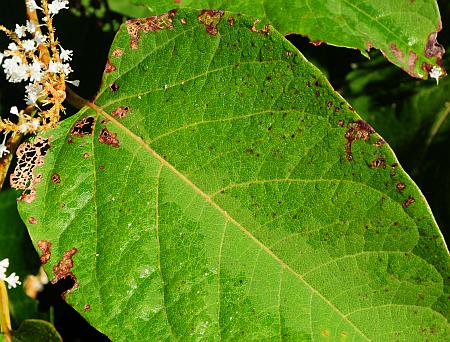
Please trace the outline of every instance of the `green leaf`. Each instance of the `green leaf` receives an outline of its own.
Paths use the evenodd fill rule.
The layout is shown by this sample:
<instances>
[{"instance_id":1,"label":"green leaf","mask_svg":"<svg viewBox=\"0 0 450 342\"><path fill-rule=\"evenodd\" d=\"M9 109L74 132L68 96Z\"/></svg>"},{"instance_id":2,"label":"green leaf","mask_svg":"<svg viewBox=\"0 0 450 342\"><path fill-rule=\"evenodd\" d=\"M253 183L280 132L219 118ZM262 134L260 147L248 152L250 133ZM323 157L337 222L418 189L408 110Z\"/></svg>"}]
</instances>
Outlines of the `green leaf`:
<instances>
[{"instance_id":1,"label":"green leaf","mask_svg":"<svg viewBox=\"0 0 450 342\"><path fill-rule=\"evenodd\" d=\"M51 323L45 321L39 320L25 320L21 325L18 330L14 332L13 338L13 342L61 342L62 338Z\"/></svg>"},{"instance_id":2,"label":"green leaf","mask_svg":"<svg viewBox=\"0 0 450 342\"><path fill-rule=\"evenodd\" d=\"M450 80L447 78L440 81L438 87L434 81L420 84L408 78L403 77L396 69L382 62L381 56L371 65L363 64L348 75L347 80L348 86L344 93L357 111L368 114L365 117L396 151L402 163L412 174L426 194L441 227L449 227L450 223L450 179L447 174L450 167L450 160L448 156L448 147L450 143ZM450 233L447 228L444 234ZM450 62L448 58L444 62Z\"/></svg>"},{"instance_id":3,"label":"green leaf","mask_svg":"<svg viewBox=\"0 0 450 342\"><path fill-rule=\"evenodd\" d=\"M427 79L429 71L435 66L441 66L441 60L444 50L436 41L437 34L441 29L439 9L436 0L406 0L388 1L384 0L368 1L330 0L326 1L318 0L308 1L304 0L250 1L231 1L217 0L213 1L197 0L184 0L180 1L166 0L108 0L112 7L119 5L126 8L137 5L147 6L151 13L156 14L176 8L188 7L200 9L205 8L221 9L251 15L265 22L270 22L283 34L297 33L309 37L312 42L317 43L325 42L332 45L359 49L365 56L372 47L381 50L388 60L401 68L414 77ZM139 14L144 15L144 11Z\"/></svg>"},{"instance_id":4,"label":"green leaf","mask_svg":"<svg viewBox=\"0 0 450 342\"><path fill-rule=\"evenodd\" d=\"M17 193L11 191L0 192L0 259L9 258L10 266L8 269L8 275L14 271L19 276L22 283L28 275L38 273L40 263L36 253L30 241L26 228L19 215L17 209L16 201ZM41 318L45 317L43 313L38 313L38 306L37 302L26 295L22 285L17 288L9 291L10 308L13 322L16 327L24 320L28 318Z\"/></svg>"},{"instance_id":5,"label":"green leaf","mask_svg":"<svg viewBox=\"0 0 450 342\"><path fill-rule=\"evenodd\" d=\"M33 241L44 240L52 242L51 259L45 266L55 280L70 276L77 282L66 299L94 326L114 340L276 340L374 340L441 341L448 335L446 303L449 254L423 195L399 165L392 151L332 88L322 74L271 26L269 32L252 32L253 19L220 12L177 11L152 19L132 21L121 27L112 46L101 89L94 103L26 146L29 161L34 152L46 154L44 165L36 168L34 175L43 174L36 186L36 198L27 193L19 207L25 223L33 216L35 224L27 224ZM407 186L402 192L396 191L399 182Z\"/></svg>"}]
</instances>

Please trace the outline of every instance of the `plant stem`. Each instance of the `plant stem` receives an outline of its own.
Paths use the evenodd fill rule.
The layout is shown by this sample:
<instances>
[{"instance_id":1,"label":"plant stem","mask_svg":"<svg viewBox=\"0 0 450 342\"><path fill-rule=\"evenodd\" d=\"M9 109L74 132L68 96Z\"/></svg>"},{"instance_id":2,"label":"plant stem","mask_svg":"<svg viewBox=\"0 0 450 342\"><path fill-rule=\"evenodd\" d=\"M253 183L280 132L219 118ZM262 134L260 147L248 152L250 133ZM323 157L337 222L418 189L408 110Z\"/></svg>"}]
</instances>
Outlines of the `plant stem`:
<instances>
[{"instance_id":1,"label":"plant stem","mask_svg":"<svg viewBox=\"0 0 450 342\"><path fill-rule=\"evenodd\" d=\"M70 87L66 87L66 99L69 104L78 109L81 109L89 103L89 101L83 98L74 92Z\"/></svg>"},{"instance_id":2,"label":"plant stem","mask_svg":"<svg viewBox=\"0 0 450 342\"><path fill-rule=\"evenodd\" d=\"M7 291L6 286L4 281L0 280L0 316L1 326L5 339L6 342L12 342L11 327L11 323L9 309L9 304Z\"/></svg>"}]
</instances>

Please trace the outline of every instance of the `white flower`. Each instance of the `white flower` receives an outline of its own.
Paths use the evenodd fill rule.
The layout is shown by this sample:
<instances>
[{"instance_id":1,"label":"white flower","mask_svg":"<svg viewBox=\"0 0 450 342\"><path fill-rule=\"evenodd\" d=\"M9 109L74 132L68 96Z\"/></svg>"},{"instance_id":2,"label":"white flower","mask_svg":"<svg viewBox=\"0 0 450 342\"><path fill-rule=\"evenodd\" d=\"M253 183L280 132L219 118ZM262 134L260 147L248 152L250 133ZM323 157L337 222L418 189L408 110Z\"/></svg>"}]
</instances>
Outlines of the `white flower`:
<instances>
[{"instance_id":1,"label":"white flower","mask_svg":"<svg viewBox=\"0 0 450 342\"><path fill-rule=\"evenodd\" d=\"M28 32L32 34L35 33L36 33L36 27L35 23L29 20L27 20L25 25Z\"/></svg>"},{"instance_id":2,"label":"white flower","mask_svg":"<svg viewBox=\"0 0 450 342\"><path fill-rule=\"evenodd\" d=\"M18 47L15 43L10 43L8 46L8 50L13 51L18 51L19 48Z\"/></svg>"},{"instance_id":3,"label":"white flower","mask_svg":"<svg viewBox=\"0 0 450 342\"><path fill-rule=\"evenodd\" d=\"M60 64L60 65L62 68L62 70L66 76L70 74L73 70L72 69L68 63L64 63L66 64Z\"/></svg>"},{"instance_id":4,"label":"white flower","mask_svg":"<svg viewBox=\"0 0 450 342\"><path fill-rule=\"evenodd\" d=\"M27 51L33 51L35 48L35 41L33 40L26 40L22 42L22 46L25 50L25 51L29 52Z\"/></svg>"},{"instance_id":5,"label":"white flower","mask_svg":"<svg viewBox=\"0 0 450 342\"><path fill-rule=\"evenodd\" d=\"M57 73L59 72L60 67L60 63L55 63L57 62L50 61L48 68L48 72Z\"/></svg>"},{"instance_id":6,"label":"white flower","mask_svg":"<svg viewBox=\"0 0 450 342\"><path fill-rule=\"evenodd\" d=\"M69 1L67 0L55 0L53 1L48 6L48 7L50 14L57 14L62 9L68 9L68 6L67 8Z\"/></svg>"},{"instance_id":7,"label":"white flower","mask_svg":"<svg viewBox=\"0 0 450 342\"><path fill-rule=\"evenodd\" d=\"M42 34L41 32L37 31L34 35L34 40L36 43L36 45L39 45L45 43L48 37L47 36Z\"/></svg>"},{"instance_id":8,"label":"white flower","mask_svg":"<svg viewBox=\"0 0 450 342\"><path fill-rule=\"evenodd\" d=\"M17 106L13 106L12 108L11 106L10 113L11 114L18 116L19 116L19 112Z\"/></svg>"},{"instance_id":9,"label":"white flower","mask_svg":"<svg viewBox=\"0 0 450 342\"><path fill-rule=\"evenodd\" d=\"M70 80L66 80L66 82L73 84L76 88L77 87L80 85L80 81L79 80L75 80L71 81Z\"/></svg>"},{"instance_id":10,"label":"white flower","mask_svg":"<svg viewBox=\"0 0 450 342\"><path fill-rule=\"evenodd\" d=\"M19 38L25 37L26 36L27 28L26 26L21 26L17 24L16 23L16 27L14 32L16 33Z\"/></svg>"},{"instance_id":11,"label":"white flower","mask_svg":"<svg viewBox=\"0 0 450 342\"><path fill-rule=\"evenodd\" d=\"M9 260L10 259L6 258L1 261L0 262L0 277L5 274L7 269L9 266Z\"/></svg>"},{"instance_id":12,"label":"white flower","mask_svg":"<svg viewBox=\"0 0 450 342\"><path fill-rule=\"evenodd\" d=\"M17 285L21 285L21 283L19 280L19 276L17 276L14 272L7 277L8 278L2 279L8 284L8 288L16 288Z\"/></svg>"},{"instance_id":13,"label":"white flower","mask_svg":"<svg viewBox=\"0 0 450 342\"><path fill-rule=\"evenodd\" d=\"M9 259L7 258L0 261L0 281L5 281L8 285L9 288L13 287L15 288L16 286L21 284L20 280L19 282L19 277L14 273L10 274L7 278L6 276L6 272L9 265Z\"/></svg>"},{"instance_id":14,"label":"white flower","mask_svg":"<svg viewBox=\"0 0 450 342\"><path fill-rule=\"evenodd\" d=\"M18 128L20 133L27 133L29 129L29 125L28 123L24 123L18 126Z\"/></svg>"},{"instance_id":15,"label":"white flower","mask_svg":"<svg viewBox=\"0 0 450 342\"><path fill-rule=\"evenodd\" d=\"M435 79L438 85L439 82L439 78L443 75L443 72L441 68L437 66L433 66L433 67L429 73L429 77Z\"/></svg>"},{"instance_id":16,"label":"white flower","mask_svg":"<svg viewBox=\"0 0 450 342\"><path fill-rule=\"evenodd\" d=\"M72 56L73 52L72 50L66 50L61 46L60 45L61 52L60 57L63 62L69 61L72 60Z\"/></svg>"},{"instance_id":17,"label":"white flower","mask_svg":"<svg viewBox=\"0 0 450 342\"><path fill-rule=\"evenodd\" d=\"M36 0L27 0L27 4L29 9L32 10L34 10L38 9L42 10L42 8L37 5L35 1Z\"/></svg>"},{"instance_id":18,"label":"white flower","mask_svg":"<svg viewBox=\"0 0 450 342\"><path fill-rule=\"evenodd\" d=\"M39 82L42 78L43 75L42 70L42 66L40 62L38 60L34 59L34 60L30 67L29 66L30 77L30 81L37 81Z\"/></svg>"},{"instance_id":19,"label":"white flower","mask_svg":"<svg viewBox=\"0 0 450 342\"><path fill-rule=\"evenodd\" d=\"M30 127L34 128L33 129L33 130L37 130L40 126L40 121L37 119L33 119L30 124Z\"/></svg>"},{"instance_id":20,"label":"white flower","mask_svg":"<svg viewBox=\"0 0 450 342\"><path fill-rule=\"evenodd\" d=\"M38 84L30 84L25 87L26 94L25 98L27 106L28 105L37 105L37 102L40 97L44 95L43 93L43 89L42 85Z\"/></svg>"},{"instance_id":21,"label":"white flower","mask_svg":"<svg viewBox=\"0 0 450 342\"><path fill-rule=\"evenodd\" d=\"M17 83L28 79L27 70L28 69L26 65L22 62L21 58L17 56L12 56L11 58L5 59L2 65L4 69L4 71L8 80L9 81L13 83Z\"/></svg>"}]
</instances>

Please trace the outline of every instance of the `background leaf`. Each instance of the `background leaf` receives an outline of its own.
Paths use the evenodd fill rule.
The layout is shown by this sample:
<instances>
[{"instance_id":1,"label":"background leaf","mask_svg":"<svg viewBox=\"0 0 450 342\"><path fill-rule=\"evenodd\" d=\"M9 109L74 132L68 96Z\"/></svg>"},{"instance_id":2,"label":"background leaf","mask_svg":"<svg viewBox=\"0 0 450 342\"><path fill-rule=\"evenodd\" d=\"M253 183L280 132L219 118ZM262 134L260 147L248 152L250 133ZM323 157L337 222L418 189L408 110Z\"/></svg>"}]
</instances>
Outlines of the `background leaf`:
<instances>
[{"instance_id":1,"label":"background leaf","mask_svg":"<svg viewBox=\"0 0 450 342\"><path fill-rule=\"evenodd\" d=\"M373 47L382 51L387 59L404 70L412 76L426 79L431 68L439 65L444 50L436 42L436 32L441 31L441 24L439 10L435 0L407 0L389 1L383 0L369 1L330 0L326 1L316 0L309 1L303 0L290 1L286 0L266 1L246 0L242 1L216 0L212 1L200 0L184 0L180 1L166 0L127 0L128 7L124 1L114 0L109 0L110 6L120 11L119 5L126 8L136 5L148 6L150 13L157 14L176 8L183 7L221 9L251 15L265 22L271 22L282 34L295 33L307 36L315 43L325 42L334 45L359 49L367 57L367 50ZM140 11L139 16L146 14Z\"/></svg>"},{"instance_id":2,"label":"background leaf","mask_svg":"<svg viewBox=\"0 0 450 342\"><path fill-rule=\"evenodd\" d=\"M262 339L315 340L323 337L362 340L441 340L448 335L447 287L448 253L424 197L398 164L391 150L330 86L327 81L294 47L274 30L253 32L254 19L218 12L177 11L155 22L137 21L121 27L111 49L107 71L95 104L63 122L60 127L38 138L51 144L42 167L35 171L42 174L34 203L19 205L23 220L36 222L28 225L33 240L52 241L51 260L45 265L55 281L67 275L77 281L67 300L95 326L114 340ZM167 28L146 33L138 29L161 27Z\"/></svg>"}]
</instances>

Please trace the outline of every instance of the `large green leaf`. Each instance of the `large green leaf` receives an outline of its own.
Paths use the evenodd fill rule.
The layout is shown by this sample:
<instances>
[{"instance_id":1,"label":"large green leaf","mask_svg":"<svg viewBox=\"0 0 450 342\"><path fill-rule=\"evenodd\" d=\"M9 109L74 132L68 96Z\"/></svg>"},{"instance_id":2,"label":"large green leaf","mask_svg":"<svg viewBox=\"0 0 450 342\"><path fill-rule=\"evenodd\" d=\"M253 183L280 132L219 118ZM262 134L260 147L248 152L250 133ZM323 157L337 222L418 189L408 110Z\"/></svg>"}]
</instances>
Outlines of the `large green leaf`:
<instances>
[{"instance_id":1,"label":"large green leaf","mask_svg":"<svg viewBox=\"0 0 450 342\"><path fill-rule=\"evenodd\" d=\"M46 154L44 165L36 168L34 175L43 175L35 186L36 198L27 193L19 211L27 223L32 239L52 242L51 257L46 267L56 280L70 275L77 283L66 299L92 324L114 340L294 340L373 340L440 341L448 334L447 294L448 252L424 197L400 166L391 150L331 87L325 78L276 30L253 32L253 19L223 12L177 11L156 18L137 20L121 27L112 46L102 86L94 103L26 146L28 160L33 160L33 153Z\"/></svg>"},{"instance_id":2,"label":"large green leaf","mask_svg":"<svg viewBox=\"0 0 450 342\"><path fill-rule=\"evenodd\" d=\"M130 15L137 12L141 16L146 15L145 5L148 9L148 14L160 13L175 8L190 7L199 9L204 8L222 9L255 16L265 22L271 22L282 34L295 33L307 36L315 43L325 42L334 45L359 49L365 56L372 47L381 50L390 61L404 70L412 76L420 78L428 78L428 72L435 66L441 66L440 61L444 51L436 40L437 34L441 29L440 15L436 0L378 0L374 1L352 0L297 0L251 1L215 0L211 1L201 0L184 0L180 1L166 0L109 0L111 7L123 13ZM133 13L122 10L125 8L133 8ZM142 5L141 9L135 5Z\"/></svg>"}]
</instances>

